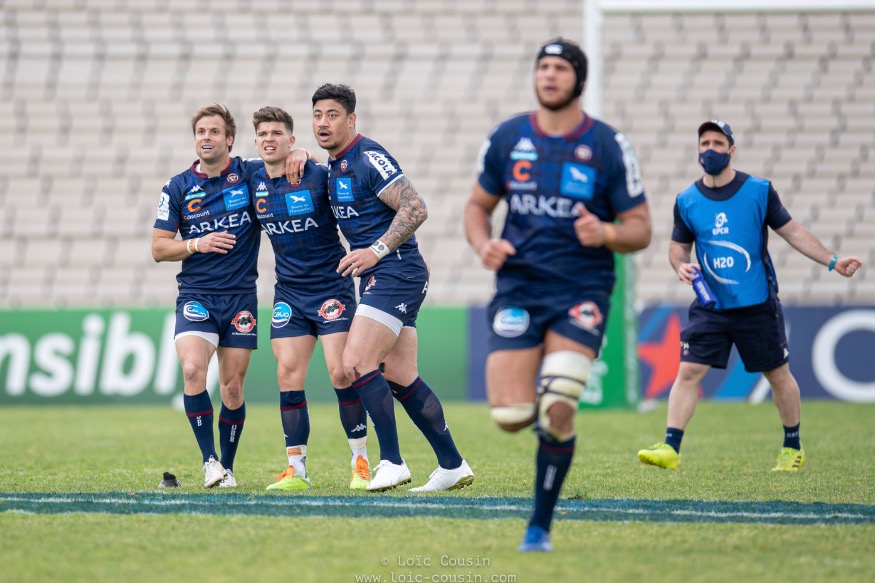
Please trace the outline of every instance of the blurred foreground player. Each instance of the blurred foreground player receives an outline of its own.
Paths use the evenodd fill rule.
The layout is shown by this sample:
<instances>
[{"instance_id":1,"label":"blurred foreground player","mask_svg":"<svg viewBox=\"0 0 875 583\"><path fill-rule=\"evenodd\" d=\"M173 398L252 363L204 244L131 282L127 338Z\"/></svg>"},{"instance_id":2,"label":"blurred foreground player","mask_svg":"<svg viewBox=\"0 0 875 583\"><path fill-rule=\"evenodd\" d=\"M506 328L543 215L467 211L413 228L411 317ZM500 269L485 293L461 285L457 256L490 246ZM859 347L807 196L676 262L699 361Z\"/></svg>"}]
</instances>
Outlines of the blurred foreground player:
<instances>
[{"instance_id":1,"label":"blurred foreground player","mask_svg":"<svg viewBox=\"0 0 875 583\"><path fill-rule=\"evenodd\" d=\"M514 432L536 423L538 442L533 513L519 551L551 551L552 547L549 533L555 504L572 461L575 445L574 417L594 360L600 351L615 280L613 252L630 253L646 248L651 239L651 222L634 150L624 135L581 111L580 100L587 74L587 59L578 44L560 38L544 44L537 54L534 77L539 109L507 119L495 128L481 150L480 174L463 214L468 240L486 268L496 271L496 292L490 303L491 334L486 369L487 393L493 419L502 430ZM502 198L507 202L507 216L500 240L491 238L491 216Z\"/></svg>"}]
</instances>

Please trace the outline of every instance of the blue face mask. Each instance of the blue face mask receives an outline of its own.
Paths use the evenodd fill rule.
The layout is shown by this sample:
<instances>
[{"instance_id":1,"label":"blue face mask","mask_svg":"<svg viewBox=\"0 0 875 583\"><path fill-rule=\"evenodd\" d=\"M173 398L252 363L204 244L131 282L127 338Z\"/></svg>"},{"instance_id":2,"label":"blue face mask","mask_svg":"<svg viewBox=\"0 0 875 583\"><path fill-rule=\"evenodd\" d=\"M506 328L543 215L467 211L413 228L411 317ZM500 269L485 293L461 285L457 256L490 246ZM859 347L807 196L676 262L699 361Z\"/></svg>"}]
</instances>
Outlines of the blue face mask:
<instances>
[{"instance_id":1,"label":"blue face mask","mask_svg":"<svg viewBox=\"0 0 875 583\"><path fill-rule=\"evenodd\" d=\"M729 163L730 159L730 155L728 153L721 153L717 152L712 149L709 149L704 152L699 154L698 160L705 172L710 175L717 175L725 169Z\"/></svg>"}]
</instances>

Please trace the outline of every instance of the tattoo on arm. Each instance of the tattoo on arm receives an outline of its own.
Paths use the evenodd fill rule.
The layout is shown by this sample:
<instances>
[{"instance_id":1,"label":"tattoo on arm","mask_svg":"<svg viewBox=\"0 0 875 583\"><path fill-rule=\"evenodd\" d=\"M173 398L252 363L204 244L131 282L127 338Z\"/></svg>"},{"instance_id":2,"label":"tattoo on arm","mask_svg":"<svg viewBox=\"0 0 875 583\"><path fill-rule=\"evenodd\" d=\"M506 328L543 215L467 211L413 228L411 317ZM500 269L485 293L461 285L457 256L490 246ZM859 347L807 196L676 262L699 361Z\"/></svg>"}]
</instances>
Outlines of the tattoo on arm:
<instances>
[{"instance_id":1,"label":"tattoo on arm","mask_svg":"<svg viewBox=\"0 0 875 583\"><path fill-rule=\"evenodd\" d=\"M396 210L396 214L388 230L380 239L384 243L391 249L395 249L412 236L415 231L426 219L428 214L425 202L406 176L402 176L382 191L379 197L385 204Z\"/></svg>"}]
</instances>

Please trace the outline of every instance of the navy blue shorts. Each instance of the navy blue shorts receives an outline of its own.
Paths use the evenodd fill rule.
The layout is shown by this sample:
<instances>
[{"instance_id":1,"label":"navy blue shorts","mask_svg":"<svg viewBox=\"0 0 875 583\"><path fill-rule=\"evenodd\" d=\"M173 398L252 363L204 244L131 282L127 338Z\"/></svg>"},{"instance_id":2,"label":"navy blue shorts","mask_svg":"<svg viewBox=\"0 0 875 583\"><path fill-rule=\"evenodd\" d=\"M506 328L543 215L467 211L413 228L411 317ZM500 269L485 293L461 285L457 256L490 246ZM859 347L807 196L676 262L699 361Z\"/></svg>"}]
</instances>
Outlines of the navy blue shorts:
<instances>
[{"instance_id":1,"label":"navy blue shorts","mask_svg":"<svg viewBox=\"0 0 875 583\"><path fill-rule=\"evenodd\" d=\"M225 347L257 349L257 293L235 295L203 294L182 294L178 296L176 304L176 318L175 335L190 332L199 332L218 335L219 341L218 345Z\"/></svg>"},{"instance_id":2,"label":"navy blue shorts","mask_svg":"<svg viewBox=\"0 0 875 583\"><path fill-rule=\"evenodd\" d=\"M716 368L726 368L733 343L736 347L747 372L755 373L773 370L788 362L789 354L782 307L779 300L771 299L759 305L738 309L721 311L707 310L701 307L698 301L694 301L689 310L689 322L681 334L681 361L709 365Z\"/></svg>"},{"instance_id":3,"label":"navy blue shorts","mask_svg":"<svg viewBox=\"0 0 875 583\"><path fill-rule=\"evenodd\" d=\"M490 326L489 351L525 349L536 347L542 344L548 330L592 349L598 357L602 343L610 302L609 295L597 292L579 292L572 294L555 294L538 296L514 294L497 294L490 303L488 311Z\"/></svg>"},{"instance_id":4,"label":"navy blue shorts","mask_svg":"<svg viewBox=\"0 0 875 583\"><path fill-rule=\"evenodd\" d=\"M418 312L425 299L428 287L429 277L426 269L413 268L406 271L383 269L376 270L362 278L359 284L360 297L359 302L360 306L367 306L389 315L400 322L403 327L415 327L415 323Z\"/></svg>"},{"instance_id":5,"label":"navy blue shorts","mask_svg":"<svg viewBox=\"0 0 875 583\"><path fill-rule=\"evenodd\" d=\"M317 337L323 335L349 331L356 306L353 283L348 279L344 279L326 289L321 288L314 293L280 283L276 284L270 335L271 339L303 336L308 335Z\"/></svg>"}]
</instances>

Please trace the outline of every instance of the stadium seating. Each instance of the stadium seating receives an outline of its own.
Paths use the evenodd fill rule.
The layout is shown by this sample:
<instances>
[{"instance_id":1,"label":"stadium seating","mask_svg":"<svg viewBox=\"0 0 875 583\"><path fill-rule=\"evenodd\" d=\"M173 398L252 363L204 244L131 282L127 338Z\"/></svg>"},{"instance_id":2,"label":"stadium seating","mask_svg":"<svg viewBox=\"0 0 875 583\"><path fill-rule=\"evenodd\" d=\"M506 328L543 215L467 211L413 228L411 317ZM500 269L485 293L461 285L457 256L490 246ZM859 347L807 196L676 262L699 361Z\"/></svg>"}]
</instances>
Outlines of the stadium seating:
<instances>
[{"instance_id":1,"label":"stadium seating","mask_svg":"<svg viewBox=\"0 0 875 583\"><path fill-rule=\"evenodd\" d=\"M390 149L427 201L431 217L417 235L432 271L430 304L485 303L492 289L492 276L467 247L461 225L462 209L476 175L476 153L491 127L501 119L534 106L531 78L534 51L543 40L560 35L580 40L583 27L582 3L577 0L345 2L343 11L299 3L235 1L206 3L199 0L125 2L85 0L76 3L6 0L0 20L3 65L0 80L0 263L0 307L171 306L176 295L175 264L154 264L148 251L155 206L162 184L195 160L188 118L199 106L216 100L228 104L238 121L235 155L254 156L251 113L265 104L284 106L295 118L298 143L324 158L310 132L310 95L321 82L345 82L356 88L359 98L359 129ZM667 263L674 196L700 174L695 158L695 129L704 118L721 117L731 123L738 137L737 168L770 178L793 215L839 253L860 255L870 264L850 283L811 263L773 233L771 246L786 302L873 303L875 292L875 172L869 158L875 147L875 12L782 12L765 13L611 13L604 19L604 120L625 132L638 152L654 218L654 244L636 257L638 298L644 303L690 300L690 290L677 282ZM260 265L259 296L266 305L272 297L273 261L265 238Z\"/></svg>"}]
</instances>

